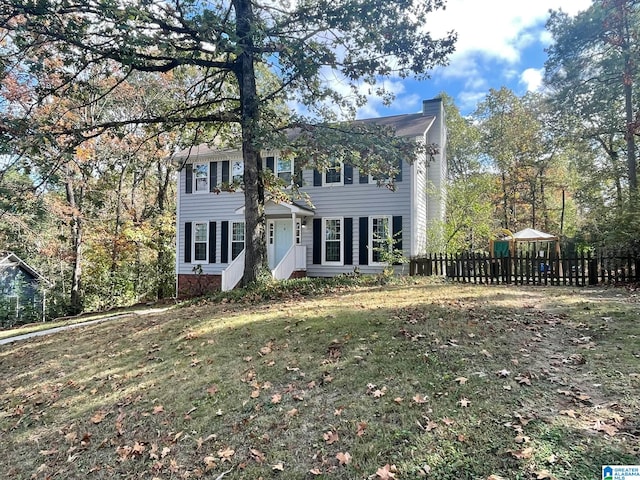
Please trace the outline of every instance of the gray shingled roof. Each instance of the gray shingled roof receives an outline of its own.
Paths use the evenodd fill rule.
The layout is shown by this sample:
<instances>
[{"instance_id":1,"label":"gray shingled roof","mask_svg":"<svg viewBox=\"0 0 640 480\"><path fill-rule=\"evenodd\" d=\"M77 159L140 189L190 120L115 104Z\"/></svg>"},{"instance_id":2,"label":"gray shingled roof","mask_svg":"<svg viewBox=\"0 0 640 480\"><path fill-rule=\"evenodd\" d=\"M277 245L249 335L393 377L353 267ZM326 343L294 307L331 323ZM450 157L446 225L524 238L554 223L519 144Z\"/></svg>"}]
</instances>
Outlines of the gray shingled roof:
<instances>
[{"instance_id":1,"label":"gray shingled roof","mask_svg":"<svg viewBox=\"0 0 640 480\"><path fill-rule=\"evenodd\" d=\"M422 136L430 127L435 120L435 116L426 116L421 113L415 114L407 114L384 117L356 120L355 123L375 124L395 129L397 136L402 137L415 137ZM173 158L182 158L187 157L192 158L205 157L213 153L221 153L226 150L222 149L212 148L205 144L199 145L187 148L177 153ZM296 134L293 130L288 136L290 138L295 138ZM238 149L228 149L225 151L236 152Z\"/></svg>"}]
</instances>

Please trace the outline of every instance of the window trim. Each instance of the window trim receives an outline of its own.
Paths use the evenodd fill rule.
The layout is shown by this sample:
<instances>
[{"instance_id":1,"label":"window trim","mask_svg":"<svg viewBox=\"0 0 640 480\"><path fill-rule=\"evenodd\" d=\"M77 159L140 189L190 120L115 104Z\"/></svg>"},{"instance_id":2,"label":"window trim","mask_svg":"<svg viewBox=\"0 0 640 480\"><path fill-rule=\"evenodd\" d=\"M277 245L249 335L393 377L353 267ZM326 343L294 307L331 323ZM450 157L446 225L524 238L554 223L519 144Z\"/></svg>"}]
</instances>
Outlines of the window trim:
<instances>
[{"instance_id":1,"label":"window trim","mask_svg":"<svg viewBox=\"0 0 640 480\"><path fill-rule=\"evenodd\" d=\"M196 162L192 164L192 180L193 184L192 193L197 194L209 193L210 191L209 179L210 173L209 171L210 167L209 162ZM205 166L205 176L203 177L197 177L197 167L201 165ZM198 178L204 178L206 181L206 186L203 190L198 188Z\"/></svg>"},{"instance_id":2,"label":"window trim","mask_svg":"<svg viewBox=\"0 0 640 480\"><path fill-rule=\"evenodd\" d=\"M322 170L321 174L322 178L322 187L343 186L344 184L344 162L337 160L333 160L332 163L334 166L330 168L326 168ZM328 170L332 170L336 168L336 165L339 170L340 178L339 182L327 182L326 177Z\"/></svg>"},{"instance_id":3,"label":"window trim","mask_svg":"<svg viewBox=\"0 0 640 480\"><path fill-rule=\"evenodd\" d=\"M369 216L368 223L368 241L367 245L368 253L368 264L372 266L387 266L389 262L378 262L373 260L374 254L374 237L373 239L374 229L373 225L374 223L374 219L386 219L387 223L387 232L393 239L393 217L390 215L373 215ZM390 251L393 247L393 244L390 245Z\"/></svg>"},{"instance_id":4,"label":"window trim","mask_svg":"<svg viewBox=\"0 0 640 480\"><path fill-rule=\"evenodd\" d=\"M344 266L344 217L326 217L322 219L322 242L321 249L322 247L321 263L322 265L333 266ZM339 243L339 261L326 261L326 246L327 238L326 240L327 224L328 221L335 221L335 220L339 221L340 234ZM331 241L335 243L335 240Z\"/></svg>"},{"instance_id":5,"label":"window trim","mask_svg":"<svg viewBox=\"0 0 640 480\"><path fill-rule=\"evenodd\" d=\"M229 227L229 258L230 262L234 261L240 253L240 252L246 248L246 225L245 221L231 220ZM237 241L239 240L234 240L234 226L238 224L242 224L243 226L242 232L243 232L242 242ZM234 243L242 243L243 247L238 253L234 258L233 249Z\"/></svg>"},{"instance_id":6,"label":"window trim","mask_svg":"<svg viewBox=\"0 0 640 480\"><path fill-rule=\"evenodd\" d=\"M192 264L209 264L209 221L194 221L192 224L192 242L191 240L192 248ZM206 240L204 241L196 241L196 235L197 225L204 225ZM196 259L196 244L202 244L203 242L205 245L205 259Z\"/></svg>"}]
</instances>

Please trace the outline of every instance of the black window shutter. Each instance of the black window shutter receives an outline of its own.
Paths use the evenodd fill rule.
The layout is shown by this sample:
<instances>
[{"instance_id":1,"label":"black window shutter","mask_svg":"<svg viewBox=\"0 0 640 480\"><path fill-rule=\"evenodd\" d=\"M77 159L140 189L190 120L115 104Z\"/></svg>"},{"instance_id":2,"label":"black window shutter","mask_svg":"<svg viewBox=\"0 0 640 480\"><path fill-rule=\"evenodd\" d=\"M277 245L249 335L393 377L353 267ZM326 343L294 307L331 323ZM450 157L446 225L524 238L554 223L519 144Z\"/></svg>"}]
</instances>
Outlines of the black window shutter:
<instances>
[{"instance_id":1,"label":"black window shutter","mask_svg":"<svg viewBox=\"0 0 640 480\"><path fill-rule=\"evenodd\" d=\"M229 250L228 246L229 234L229 221L222 221L221 224L221 263L228 263L228 256Z\"/></svg>"},{"instance_id":2,"label":"black window shutter","mask_svg":"<svg viewBox=\"0 0 640 480\"><path fill-rule=\"evenodd\" d=\"M353 218L344 218L344 241L343 245L344 249L344 265L353 265Z\"/></svg>"},{"instance_id":3,"label":"black window shutter","mask_svg":"<svg viewBox=\"0 0 640 480\"><path fill-rule=\"evenodd\" d=\"M229 175L230 161L223 161L222 164L222 183L227 184L229 184Z\"/></svg>"},{"instance_id":4,"label":"black window shutter","mask_svg":"<svg viewBox=\"0 0 640 480\"><path fill-rule=\"evenodd\" d=\"M368 184L369 182L369 175L364 173L361 168L359 171L359 183L362 184Z\"/></svg>"},{"instance_id":5,"label":"black window shutter","mask_svg":"<svg viewBox=\"0 0 640 480\"><path fill-rule=\"evenodd\" d=\"M216 263L216 222L209 222L209 263Z\"/></svg>"},{"instance_id":6,"label":"black window shutter","mask_svg":"<svg viewBox=\"0 0 640 480\"><path fill-rule=\"evenodd\" d=\"M319 218L313 218L313 264L321 264L322 258L322 220Z\"/></svg>"},{"instance_id":7,"label":"black window shutter","mask_svg":"<svg viewBox=\"0 0 640 480\"><path fill-rule=\"evenodd\" d=\"M368 236L369 232L368 217L359 217L359 265L368 265Z\"/></svg>"},{"instance_id":8,"label":"black window shutter","mask_svg":"<svg viewBox=\"0 0 640 480\"><path fill-rule=\"evenodd\" d=\"M210 162L209 168L210 182L210 192L214 192L217 186L218 181L217 180L217 162Z\"/></svg>"},{"instance_id":9,"label":"black window shutter","mask_svg":"<svg viewBox=\"0 0 640 480\"><path fill-rule=\"evenodd\" d=\"M316 169L314 169L313 176L313 181L314 186L322 186L322 173Z\"/></svg>"},{"instance_id":10,"label":"black window shutter","mask_svg":"<svg viewBox=\"0 0 640 480\"><path fill-rule=\"evenodd\" d=\"M187 164L185 168L185 180L186 178L185 186L186 188L184 193L191 194L193 190L193 168L192 164Z\"/></svg>"},{"instance_id":11,"label":"black window shutter","mask_svg":"<svg viewBox=\"0 0 640 480\"><path fill-rule=\"evenodd\" d=\"M302 168L301 168L294 159L294 174L295 180L294 180L297 187L302 187L303 181L303 177Z\"/></svg>"},{"instance_id":12,"label":"black window shutter","mask_svg":"<svg viewBox=\"0 0 640 480\"><path fill-rule=\"evenodd\" d=\"M353 184L353 166L349 164L344 164L344 184Z\"/></svg>"},{"instance_id":13,"label":"black window shutter","mask_svg":"<svg viewBox=\"0 0 640 480\"><path fill-rule=\"evenodd\" d=\"M393 245L394 250L402 250L402 232L401 234L402 228L402 216L393 216L392 223L392 230L394 241L394 247Z\"/></svg>"},{"instance_id":14,"label":"black window shutter","mask_svg":"<svg viewBox=\"0 0 640 480\"><path fill-rule=\"evenodd\" d=\"M395 181L397 182L402 181L402 176L403 162L401 158L398 163L398 172L395 177Z\"/></svg>"},{"instance_id":15,"label":"black window shutter","mask_svg":"<svg viewBox=\"0 0 640 480\"><path fill-rule=\"evenodd\" d=\"M191 254L192 242L192 222L185 222L184 226L185 230L184 237L184 263L191 263L192 253Z\"/></svg>"},{"instance_id":16,"label":"black window shutter","mask_svg":"<svg viewBox=\"0 0 640 480\"><path fill-rule=\"evenodd\" d=\"M266 157L266 168L272 172L273 173L275 173L275 160L273 156L269 156L271 157Z\"/></svg>"}]
</instances>

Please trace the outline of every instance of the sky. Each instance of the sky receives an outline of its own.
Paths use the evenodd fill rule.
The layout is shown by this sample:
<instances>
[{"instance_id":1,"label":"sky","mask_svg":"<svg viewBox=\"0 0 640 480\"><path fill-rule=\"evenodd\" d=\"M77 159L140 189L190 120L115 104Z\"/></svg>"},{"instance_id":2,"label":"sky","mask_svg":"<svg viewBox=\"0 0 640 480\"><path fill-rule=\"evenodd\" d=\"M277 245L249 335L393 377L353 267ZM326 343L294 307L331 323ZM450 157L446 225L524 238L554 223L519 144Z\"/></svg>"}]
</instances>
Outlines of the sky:
<instances>
[{"instance_id":1,"label":"sky","mask_svg":"<svg viewBox=\"0 0 640 480\"><path fill-rule=\"evenodd\" d=\"M452 97L463 115L471 114L492 88L498 89L505 85L519 95L540 89L546 56L545 49L552 39L545 29L550 9L563 11L573 16L591 6L591 0L447 0L446 10L433 12L428 19L428 27L434 36L441 36L452 29L457 32L456 52L451 56L449 65L432 71L431 78L419 82L414 80L392 80L384 84L395 92L396 98L392 107L385 107L379 99L371 97L367 105L357 112L358 118L369 118L407 113L415 113L421 110L422 100L433 98L443 91Z\"/></svg>"}]
</instances>

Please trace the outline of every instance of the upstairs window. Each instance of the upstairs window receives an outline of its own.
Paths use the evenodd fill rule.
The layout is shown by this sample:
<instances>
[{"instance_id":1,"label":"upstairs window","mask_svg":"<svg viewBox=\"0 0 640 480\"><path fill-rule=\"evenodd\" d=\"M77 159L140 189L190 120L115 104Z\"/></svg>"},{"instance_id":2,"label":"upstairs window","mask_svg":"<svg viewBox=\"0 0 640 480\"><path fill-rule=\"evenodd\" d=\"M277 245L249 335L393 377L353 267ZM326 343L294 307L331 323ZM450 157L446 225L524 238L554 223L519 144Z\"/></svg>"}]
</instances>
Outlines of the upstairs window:
<instances>
[{"instance_id":1,"label":"upstairs window","mask_svg":"<svg viewBox=\"0 0 640 480\"><path fill-rule=\"evenodd\" d=\"M326 186L338 185L342 185L344 181L343 178L344 167L343 163L337 160L332 160L329 165L325 170L323 174L323 185Z\"/></svg>"},{"instance_id":2,"label":"upstairs window","mask_svg":"<svg viewBox=\"0 0 640 480\"><path fill-rule=\"evenodd\" d=\"M293 163L291 158L286 159L282 158L278 158L276 162L276 173L278 177L283 180L286 185L290 185L291 184L293 169Z\"/></svg>"},{"instance_id":3,"label":"upstairs window","mask_svg":"<svg viewBox=\"0 0 640 480\"><path fill-rule=\"evenodd\" d=\"M244 169L244 165L243 162L233 162L232 169L232 182L238 184L242 184L243 180Z\"/></svg>"},{"instance_id":4,"label":"upstairs window","mask_svg":"<svg viewBox=\"0 0 640 480\"><path fill-rule=\"evenodd\" d=\"M193 176L195 188L195 192L209 192L209 167L208 163L195 163L193 166Z\"/></svg>"}]
</instances>

